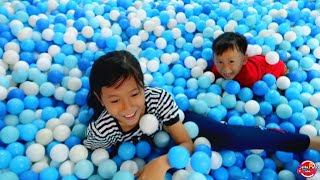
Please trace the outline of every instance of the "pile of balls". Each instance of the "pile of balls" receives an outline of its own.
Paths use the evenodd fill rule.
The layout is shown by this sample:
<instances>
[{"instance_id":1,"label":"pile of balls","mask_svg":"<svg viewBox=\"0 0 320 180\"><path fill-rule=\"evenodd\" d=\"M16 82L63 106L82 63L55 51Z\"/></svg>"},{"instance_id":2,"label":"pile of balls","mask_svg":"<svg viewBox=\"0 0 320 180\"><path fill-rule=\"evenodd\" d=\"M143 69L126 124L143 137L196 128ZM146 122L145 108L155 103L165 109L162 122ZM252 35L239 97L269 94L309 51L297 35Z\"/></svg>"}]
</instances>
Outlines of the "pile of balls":
<instances>
[{"instance_id":1,"label":"pile of balls","mask_svg":"<svg viewBox=\"0 0 320 180\"><path fill-rule=\"evenodd\" d=\"M115 50L128 50L138 58L143 72L146 85L160 87L172 94L182 112L188 110L201 114L207 114L212 119L238 125L251 126L257 125L315 136L319 136L320 130L320 10L320 2L303 0L294 1L282 0L275 2L267 0L244 1L194 0L133 1L129 0L50 0L46 1L30 0L0 1L0 179L110 179L134 179L134 174L152 159L168 152L170 163L175 167L166 174L166 179L288 179L303 178L296 170L303 160L320 161L320 153L311 149L299 154L278 151L272 154L262 150L251 150L240 152L225 150L217 152L211 150L211 145L205 137L198 137L198 130L196 125L189 122L184 124L196 146L195 152L190 155L181 147L173 144L169 135L164 131L157 132L154 137L155 147L144 141L137 144L123 143L113 157L108 150L100 149L91 152L81 144L92 113L86 106L86 98L90 87L88 77L93 61L107 52ZM208 70L213 66L211 45L214 39L221 34L228 31L238 32L245 35L249 43L247 55L266 54L268 64L273 64L280 60L285 62L290 73L277 79L271 75L266 75L251 88L241 88L237 82L218 79ZM320 172L310 179L320 179Z\"/></svg>"}]
</instances>

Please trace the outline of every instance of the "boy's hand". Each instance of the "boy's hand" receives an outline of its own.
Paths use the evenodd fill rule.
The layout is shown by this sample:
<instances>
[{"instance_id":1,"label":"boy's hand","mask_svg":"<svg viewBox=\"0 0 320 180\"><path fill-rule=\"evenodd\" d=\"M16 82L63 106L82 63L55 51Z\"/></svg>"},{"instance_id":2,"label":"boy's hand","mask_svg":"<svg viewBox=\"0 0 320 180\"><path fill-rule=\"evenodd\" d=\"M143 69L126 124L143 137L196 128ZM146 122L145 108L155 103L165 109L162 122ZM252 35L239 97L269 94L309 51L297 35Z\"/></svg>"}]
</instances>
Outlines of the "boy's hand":
<instances>
[{"instance_id":1,"label":"boy's hand","mask_svg":"<svg viewBox=\"0 0 320 180\"><path fill-rule=\"evenodd\" d=\"M167 160L167 155L165 155L158 158L154 159L144 166L139 172L134 175L139 178L137 179L140 180L146 180L150 179L155 180L163 180L165 175L167 171L171 168Z\"/></svg>"}]
</instances>

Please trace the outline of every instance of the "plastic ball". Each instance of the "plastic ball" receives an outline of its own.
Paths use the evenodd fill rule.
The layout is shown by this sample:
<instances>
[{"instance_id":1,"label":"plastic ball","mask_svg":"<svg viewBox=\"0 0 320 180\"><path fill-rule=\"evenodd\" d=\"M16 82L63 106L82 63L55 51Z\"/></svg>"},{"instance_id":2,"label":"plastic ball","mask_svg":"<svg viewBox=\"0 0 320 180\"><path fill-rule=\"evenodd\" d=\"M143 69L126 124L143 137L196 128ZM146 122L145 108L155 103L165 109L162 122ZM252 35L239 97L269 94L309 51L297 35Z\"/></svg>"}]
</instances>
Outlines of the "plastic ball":
<instances>
[{"instance_id":1,"label":"plastic ball","mask_svg":"<svg viewBox=\"0 0 320 180\"><path fill-rule=\"evenodd\" d=\"M190 156L190 155L188 151L185 147L181 146L175 146L171 148L170 149L168 153L168 160L171 166L175 168L180 169L185 168L189 160Z\"/></svg>"},{"instance_id":2,"label":"plastic ball","mask_svg":"<svg viewBox=\"0 0 320 180\"><path fill-rule=\"evenodd\" d=\"M256 101L254 100L250 100L246 102L244 108L247 113L254 115L258 113L260 109L259 103Z\"/></svg>"},{"instance_id":3,"label":"plastic ball","mask_svg":"<svg viewBox=\"0 0 320 180\"><path fill-rule=\"evenodd\" d=\"M109 159L109 154L107 150L100 148L101 149L97 149L93 151L91 155L91 159L94 165L98 166L100 162L101 162L106 159Z\"/></svg>"},{"instance_id":4,"label":"plastic ball","mask_svg":"<svg viewBox=\"0 0 320 180\"><path fill-rule=\"evenodd\" d=\"M138 171L138 166L136 162L132 160L127 160L123 162L120 167L120 171L128 171L133 174L136 174Z\"/></svg>"},{"instance_id":5,"label":"plastic ball","mask_svg":"<svg viewBox=\"0 0 320 180\"><path fill-rule=\"evenodd\" d=\"M283 90L287 89L290 85L290 83L291 83L289 78L285 76L281 76L277 79L276 84L278 88L278 89Z\"/></svg>"},{"instance_id":6,"label":"plastic ball","mask_svg":"<svg viewBox=\"0 0 320 180\"><path fill-rule=\"evenodd\" d=\"M285 119L290 118L292 115L292 111L291 107L287 104L281 104L277 106L276 111L277 114L280 118Z\"/></svg>"},{"instance_id":7,"label":"plastic ball","mask_svg":"<svg viewBox=\"0 0 320 180\"><path fill-rule=\"evenodd\" d=\"M86 179L88 178L93 174L94 170L94 166L91 161L87 160L82 160L78 162L77 162L74 167L74 173L78 178L82 179Z\"/></svg>"},{"instance_id":8,"label":"plastic ball","mask_svg":"<svg viewBox=\"0 0 320 180\"><path fill-rule=\"evenodd\" d=\"M69 152L69 158L72 162L76 163L87 158L88 156L88 151L86 147L82 145L76 145L72 147Z\"/></svg>"},{"instance_id":9,"label":"plastic ball","mask_svg":"<svg viewBox=\"0 0 320 180\"><path fill-rule=\"evenodd\" d=\"M198 151L196 151L191 157L190 162L193 170L195 170L197 172L203 173L207 173L211 168L211 160L209 156L204 152Z\"/></svg>"},{"instance_id":10,"label":"plastic ball","mask_svg":"<svg viewBox=\"0 0 320 180\"><path fill-rule=\"evenodd\" d=\"M119 170L121 171L116 172L112 178L112 180L121 180L123 179L134 180L134 176L131 172L123 170Z\"/></svg>"},{"instance_id":11,"label":"plastic ball","mask_svg":"<svg viewBox=\"0 0 320 180\"><path fill-rule=\"evenodd\" d=\"M168 146L168 145L170 141L170 137L168 133L164 131L160 131L156 133L154 137L154 142L156 146L160 148L164 148L164 147Z\"/></svg>"},{"instance_id":12,"label":"plastic ball","mask_svg":"<svg viewBox=\"0 0 320 180\"><path fill-rule=\"evenodd\" d=\"M10 144L17 141L19 137L19 131L16 127L12 126L7 126L3 128L2 128L0 132L0 139L3 143L8 144Z\"/></svg>"},{"instance_id":13,"label":"plastic ball","mask_svg":"<svg viewBox=\"0 0 320 180\"><path fill-rule=\"evenodd\" d=\"M75 165L72 161L68 160L66 161L65 161L60 165L59 170L59 174L63 177L70 176L68 175L73 175L74 171L74 167Z\"/></svg>"},{"instance_id":14,"label":"plastic ball","mask_svg":"<svg viewBox=\"0 0 320 180\"><path fill-rule=\"evenodd\" d=\"M154 133L158 130L159 121L158 120L154 115L150 114L146 114L140 118L139 124L140 128L144 134L150 135Z\"/></svg>"},{"instance_id":15,"label":"plastic ball","mask_svg":"<svg viewBox=\"0 0 320 180\"><path fill-rule=\"evenodd\" d=\"M53 146L50 152L50 158L56 162L63 162L68 158L69 154L69 149L66 145L62 144L58 144L54 146Z\"/></svg>"},{"instance_id":16,"label":"plastic ball","mask_svg":"<svg viewBox=\"0 0 320 180\"><path fill-rule=\"evenodd\" d=\"M104 178L108 178L106 179L112 178L117 171L117 167L116 163L112 160L108 159L101 161L99 165L98 164L98 169L97 171L100 176Z\"/></svg>"},{"instance_id":17,"label":"plastic ball","mask_svg":"<svg viewBox=\"0 0 320 180\"><path fill-rule=\"evenodd\" d=\"M228 92L230 94L238 94L240 90L240 85L237 81L231 80L232 81L228 81L225 87L226 92Z\"/></svg>"},{"instance_id":18,"label":"plastic ball","mask_svg":"<svg viewBox=\"0 0 320 180\"><path fill-rule=\"evenodd\" d=\"M314 94L310 97L309 101L312 106L316 108L320 108L320 93L316 93Z\"/></svg>"},{"instance_id":19,"label":"plastic ball","mask_svg":"<svg viewBox=\"0 0 320 180\"><path fill-rule=\"evenodd\" d=\"M23 156L17 156L13 158L12 159L9 165L10 172L11 171L19 175L20 174L26 171L30 168L31 164L30 160L27 157Z\"/></svg>"},{"instance_id":20,"label":"plastic ball","mask_svg":"<svg viewBox=\"0 0 320 180\"><path fill-rule=\"evenodd\" d=\"M199 132L199 128L196 123L195 123L191 121L187 121L189 122L185 122L184 125L185 128L187 132L191 139L196 138L198 136Z\"/></svg>"},{"instance_id":21,"label":"plastic ball","mask_svg":"<svg viewBox=\"0 0 320 180\"><path fill-rule=\"evenodd\" d=\"M317 135L317 131L315 127L309 124L305 124L307 125L304 125L300 128L299 133L309 135L307 136L313 137Z\"/></svg>"},{"instance_id":22,"label":"plastic ball","mask_svg":"<svg viewBox=\"0 0 320 180\"><path fill-rule=\"evenodd\" d=\"M26 149L26 155L30 161L35 162L37 162L41 160L45 155L45 150L44 146L40 144L35 143L31 145Z\"/></svg>"},{"instance_id":23,"label":"plastic ball","mask_svg":"<svg viewBox=\"0 0 320 180\"><path fill-rule=\"evenodd\" d=\"M119 157L124 160L129 160L133 158L136 152L136 149L134 145L133 144L128 142L126 142L122 143L119 147L118 152Z\"/></svg>"},{"instance_id":24,"label":"plastic ball","mask_svg":"<svg viewBox=\"0 0 320 180\"><path fill-rule=\"evenodd\" d=\"M0 151L0 168L3 169L7 168L8 167L11 160L12 160L12 156L10 152L6 150L2 149Z\"/></svg>"},{"instance_id":25,"label":"plastic ball","mask_svg":"<svg viewBox=\"0 0 320 180\"><path fill-rule=\"evenodd\" d=\"M247 155L245 162L246 168L250 170L251 172L256 173L260 172L264 167L264 163L263 159L258 155L256 154L252 154L248 156Z\"/></svg>"}]
</instances>

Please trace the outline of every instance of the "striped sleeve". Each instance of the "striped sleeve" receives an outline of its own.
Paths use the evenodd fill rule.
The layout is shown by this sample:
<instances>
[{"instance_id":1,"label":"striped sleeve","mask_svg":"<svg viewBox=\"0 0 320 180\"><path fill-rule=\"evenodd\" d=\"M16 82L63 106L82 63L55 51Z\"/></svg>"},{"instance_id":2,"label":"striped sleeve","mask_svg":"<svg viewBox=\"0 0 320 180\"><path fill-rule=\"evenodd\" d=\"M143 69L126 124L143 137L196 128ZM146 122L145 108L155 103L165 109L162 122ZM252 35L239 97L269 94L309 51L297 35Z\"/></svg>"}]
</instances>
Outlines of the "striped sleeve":
<instances>
[{"instance_id":1,"label":"striped sleeve","mask_svg":"<svg viewBox=\"0 0 320 180\"><path fill-rule=\"evenodd\" d=\"M157 104L157 112L158 118L162 120L165 125L168 126L175 124L179 119L178 107L176 103L170 94L164 90L160 89L159 88L160 93L159 96L160 94Z\"/></svg>"}]
</instances>

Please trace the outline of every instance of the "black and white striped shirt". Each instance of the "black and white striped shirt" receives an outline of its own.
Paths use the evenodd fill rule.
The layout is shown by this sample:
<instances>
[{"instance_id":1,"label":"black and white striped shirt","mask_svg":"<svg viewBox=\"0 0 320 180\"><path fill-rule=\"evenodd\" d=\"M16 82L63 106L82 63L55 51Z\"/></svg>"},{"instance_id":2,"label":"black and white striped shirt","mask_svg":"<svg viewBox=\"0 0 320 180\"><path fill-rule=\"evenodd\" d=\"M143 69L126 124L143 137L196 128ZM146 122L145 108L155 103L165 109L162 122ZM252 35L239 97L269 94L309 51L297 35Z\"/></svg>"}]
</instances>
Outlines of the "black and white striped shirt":
<instances>
[{"instance_id":1,"label":"black and white striped shirt","mask_svg":"<svg viewBox=\"0 0 320 180\"><path fill-rule=\"evenodd\" d=\"M138 124L131 130L127 132L123 132L116 119L109 114L107 110L104 110L100 115L97 120L91 122L88 126L86 133L86 138L83 143L88 148L93 150L100 148L109 148L119 144L126 141L135 143L143 139L143 138L148 136L142 132ZM161 89L152 87L145 87L145 96L146 114L154 114L159 121L159 125L158 130L162 130L164 125L169 126L174 124L179 120L178 107L172 97L169 93Z\"/></svg>"}]
</instances>

